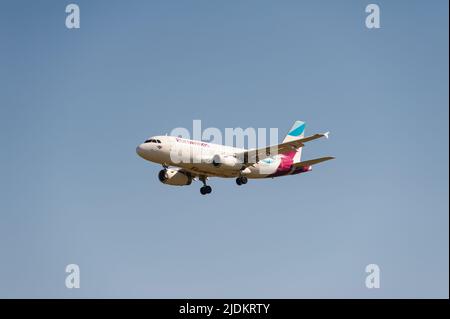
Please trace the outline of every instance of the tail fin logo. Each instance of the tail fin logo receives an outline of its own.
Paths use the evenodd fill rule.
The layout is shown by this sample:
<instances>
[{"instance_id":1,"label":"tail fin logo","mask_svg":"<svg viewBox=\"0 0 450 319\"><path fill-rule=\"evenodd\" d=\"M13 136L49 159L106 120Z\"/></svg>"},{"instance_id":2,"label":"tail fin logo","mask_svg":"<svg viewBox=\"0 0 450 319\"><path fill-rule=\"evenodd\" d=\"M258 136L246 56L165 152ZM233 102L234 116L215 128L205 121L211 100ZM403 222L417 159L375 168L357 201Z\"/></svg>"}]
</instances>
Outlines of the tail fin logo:
<instances>
[{"instance_id":1,"label":"tail fin logo","mask_svg":"<svg viewBox=\"0 0 450 319\"><path fill-rule=\"evenodd\" d=\"M291 130L288 134L290 136L297 137L304 133L305 127L305 123L300 121L297 121L294 125Z\"/></svg>"}]
</instances>

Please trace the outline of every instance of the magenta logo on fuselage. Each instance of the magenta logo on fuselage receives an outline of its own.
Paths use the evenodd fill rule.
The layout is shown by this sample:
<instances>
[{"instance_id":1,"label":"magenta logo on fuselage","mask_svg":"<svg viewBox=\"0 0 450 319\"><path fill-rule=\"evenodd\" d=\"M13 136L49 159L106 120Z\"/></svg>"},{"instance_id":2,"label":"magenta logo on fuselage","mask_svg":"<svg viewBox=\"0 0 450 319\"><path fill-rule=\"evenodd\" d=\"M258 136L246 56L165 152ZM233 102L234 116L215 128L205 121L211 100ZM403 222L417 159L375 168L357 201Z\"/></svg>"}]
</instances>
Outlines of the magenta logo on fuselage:
<instances>
[{"instance_id":1,"label":"magenta logo on fuselage","mask_svg":"<svg viewBox=\"0 0 450 319\"><path fill-rule=\"evenodd\" d=\"M176 138L176 141L180 143L194 145L205 147L209 147L210 145L206 143L202 142L200 142L189 140L178 138Z\"/></svg>"}]
</instances>

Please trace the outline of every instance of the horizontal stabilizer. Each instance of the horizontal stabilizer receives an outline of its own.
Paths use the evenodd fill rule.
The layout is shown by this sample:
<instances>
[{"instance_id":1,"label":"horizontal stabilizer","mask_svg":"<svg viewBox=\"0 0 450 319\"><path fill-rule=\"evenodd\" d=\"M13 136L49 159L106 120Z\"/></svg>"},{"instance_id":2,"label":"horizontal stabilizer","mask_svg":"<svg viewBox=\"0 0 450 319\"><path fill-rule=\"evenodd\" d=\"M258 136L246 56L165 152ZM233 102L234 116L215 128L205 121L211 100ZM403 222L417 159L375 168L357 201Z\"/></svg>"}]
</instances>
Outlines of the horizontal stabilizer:
<instances>
[{"instance_id":1,"label":"horizontal stabilizer","mask_svg":"<svg viewBox=\"0 0 450 319\"><path fill-rule=\"evenodd\" d=\"M292 164L294 165L292 166L299 167L307 167L316 164L326 161L334 159L336 157L324 157L320 158L304 161Z\"/></svg>"}]
</instances>

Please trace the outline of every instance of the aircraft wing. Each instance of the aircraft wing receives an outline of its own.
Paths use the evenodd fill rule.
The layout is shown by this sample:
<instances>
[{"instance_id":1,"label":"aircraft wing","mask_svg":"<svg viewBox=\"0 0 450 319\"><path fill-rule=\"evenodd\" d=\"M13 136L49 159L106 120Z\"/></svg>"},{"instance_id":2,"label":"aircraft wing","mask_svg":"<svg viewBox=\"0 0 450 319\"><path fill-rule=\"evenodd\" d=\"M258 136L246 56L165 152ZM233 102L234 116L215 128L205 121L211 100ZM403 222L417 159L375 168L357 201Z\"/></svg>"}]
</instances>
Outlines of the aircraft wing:
<instances>
[{"instance_id":1,"label":"aircraft wing","mask_svg":"<svg viewBox=\"0 0 450 319\"><path fill-rule=\"evenodd\" d=\"M292 151L304 146L304 143L323 137L328 138L329 132L324 133L316 134L306 137L297 139L287 142L276 145L266 147L257 149L253 149L245 151L241 153L236 154L236 157L241 160L245 164L251 165L258 162L261 159L267 158L267 157Z\"/></svg>"},{"instance_id":2,"label":"aircraft wing","mask_svg":"<svg viewBox=\"0 0 450 319\"><path fill-rule=\"evenodd\" d=\"M324 157L320 158L304 161L292 164L294 165L292 166L299 167L307 167L316 164L326 161L334 159L336 157Z\"/></svg>"}]
</instances>

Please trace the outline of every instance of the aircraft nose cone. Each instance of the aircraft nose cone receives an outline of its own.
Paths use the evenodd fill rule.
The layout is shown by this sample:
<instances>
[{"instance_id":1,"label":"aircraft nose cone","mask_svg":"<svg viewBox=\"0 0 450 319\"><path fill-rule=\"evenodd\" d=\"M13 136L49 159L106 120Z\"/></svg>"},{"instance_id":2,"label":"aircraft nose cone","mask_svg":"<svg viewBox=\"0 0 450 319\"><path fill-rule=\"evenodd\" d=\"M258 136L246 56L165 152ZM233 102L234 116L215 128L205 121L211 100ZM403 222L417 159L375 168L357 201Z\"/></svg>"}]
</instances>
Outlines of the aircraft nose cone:
<instances>
[{"instance_id":1,"label":"aircraft nose cone","mask_svg":"<svg viewBox=\"0 0 450 319\"><path fill-rule=\"evenodd\" d=\"M136 152L139 156L143 157L144 155L145 150L143 144L140 144L140 145L136 147Z\"/></svg>"}]
</instances>

